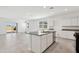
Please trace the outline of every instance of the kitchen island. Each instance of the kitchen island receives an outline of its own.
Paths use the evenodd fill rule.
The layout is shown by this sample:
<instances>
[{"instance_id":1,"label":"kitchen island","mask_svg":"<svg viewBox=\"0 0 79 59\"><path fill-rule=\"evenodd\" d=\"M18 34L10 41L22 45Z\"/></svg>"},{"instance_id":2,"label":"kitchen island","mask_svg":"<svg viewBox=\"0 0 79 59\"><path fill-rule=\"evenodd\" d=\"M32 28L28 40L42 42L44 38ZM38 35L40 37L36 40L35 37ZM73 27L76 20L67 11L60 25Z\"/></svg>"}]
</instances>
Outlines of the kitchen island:
<instances>
[{"instance_id":1,"label":"kitchen island","mask_svg":"<svg viewBox=\"0 0 79 59\"><path fill-rule=\"evenodd\" d=\"M37 53L45 52L49 47L55 43L55 35L56 31L44 31L43 33L33 32L26 33L32 35L30 36L31 38L31 51Z\"/></svg>"}]
</instances>

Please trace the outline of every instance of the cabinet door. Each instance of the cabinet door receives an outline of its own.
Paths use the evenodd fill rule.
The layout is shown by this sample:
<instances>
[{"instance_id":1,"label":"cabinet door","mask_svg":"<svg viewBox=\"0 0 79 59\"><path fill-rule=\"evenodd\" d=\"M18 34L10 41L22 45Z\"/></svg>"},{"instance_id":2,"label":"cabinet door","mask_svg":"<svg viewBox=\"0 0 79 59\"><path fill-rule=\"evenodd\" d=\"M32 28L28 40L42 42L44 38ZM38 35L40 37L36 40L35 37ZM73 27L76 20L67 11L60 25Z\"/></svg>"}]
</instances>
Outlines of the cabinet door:
<instances>
[{"instance_id":1,"label":"cabinet door","mask_svg":"<svg viewBox=\"0 0 79 59\"><path fill-rule=\"evenodd\" d=\"M41 52L43 52L46 48L46 35L42 35L44 36L41 36L40 41L41 39Z\"/></svg>"},{"instance_id":2,"label":"cabinet door","mask_svg":"<svg viewBox=\"0 0 79 59\"><path fill-rule=\"evenodd\" d=\"M73 37L74 31L63 31L62 30L61 35L60 37L68 39L76 40L75 39L74 35Z\"/></svg>"},{"instance_id":3,"label":"cabinet door","mask_svg":"<svg viewBox=\"0 0 79 59\"><path fill-rule=\"evenodd\" d=\"M53 34L51 33L47 35L47 41L46 44L47 42L47 47L49 47L53 42Z\"/></svg>"},{"instance_id":4,"label":"cabinet door","mask_svg":"<svg viewBox=\"0 0 79 59\"><path fill-rule=\"evenodd\" d=\"M70 26L71 24L71 19L64 19L61 21L63 26Z\"/></svg>"},{"instance_id":5,"label":"cabinet door","mask_svg":"<svg viewBox=\"0 0 79 59\"><path fill-rule=\"evenodd\" d=\"M67 18L67 24L66 22L67 26L72 26L72 21L70 17L68 20Z\"/></svg>"},{"instance_id":6,"label":"cabinet door","mask_svg":"<svg viewBox=\"0 0 79 59\"><path fill-rule=\"evenodd\" d=\"M77 22L77 26L79 26L79 18L78 16Z\"/></svg>"},{"instance_id":7,"label":"cabinet door","mask_svg":"<svg viewBox=\"0 0 79 59\"><path fill-rule=\"evenodd\" d=\"M77 26L77 17L75 17L71 19L71 25L73 26Z\"/></svg>"},{"instance_id":8,"label":"cabinet door","mask_svg":"<svg viewBox=\"0 0 79 59\"><path fill-rule=\"evenodd\" d=\"M40 37L38 36L32 35L32 42L31 40L32 44L32 52L34 52L39 53L40 51Z\"/></svg>"},{"instance_id":9,"label":"cabinet door","mask_svg":"<svg viewBox=\"0 0 79 59\"><path fill-rule=\"evenodd\" d=\"M31 35L30 34L26 34L25 43L27 44L28 50L31 50Z\"/></svg>"}]
</instances>

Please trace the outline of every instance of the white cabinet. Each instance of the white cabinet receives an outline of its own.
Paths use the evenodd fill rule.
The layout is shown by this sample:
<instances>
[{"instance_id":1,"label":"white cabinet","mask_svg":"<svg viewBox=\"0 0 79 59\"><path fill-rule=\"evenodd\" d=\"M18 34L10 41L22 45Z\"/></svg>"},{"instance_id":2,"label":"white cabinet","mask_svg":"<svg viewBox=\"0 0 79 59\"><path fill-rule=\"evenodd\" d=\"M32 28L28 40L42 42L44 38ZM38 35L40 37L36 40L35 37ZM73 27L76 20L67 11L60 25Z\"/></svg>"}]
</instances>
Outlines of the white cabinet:
<instances>
[{"instance_id":1,"label":"white cabinet","mask_svg":"<svg viewBox=\"0 0 79 59\"><path fill-rule=\"evenodd\" d=\"M71 20L69 19L63 19L62 22L62 26L70 26L71 24Z\"/></svg>"},{"instance_id":2,"label":"white cabinet","mask_svg":"<svg viewBox=\"0 0 79 59\"><path fill-rule=\"evenodd\" d=\"M31 36L32 38L31 37L32 42L31 40L32 44L32 51L37 53L41 52L40 49L41 48L40 45L41 44L40 41L40 36L33 35Z\"/></svg>"},{"instance_id":3,"label":"white cabinet","mask_svg":"<svg viewBox=\"0 0 79 59\"><path fill-rule=\"evenodd\" d=\"M47 39L46 44L48 48L52 43L53 41L53 34L51 33L47 35Z\"/></svg>"},{"instance_id":4,"label":"white cabinet","mask_svg":"<svg viewBox=\"0 0 79 59\"><path fill-rule=\"evenodd\" d=\"M78 26L77 19L78 21L77 17L73 17L71 20L71 25L74 26Z\"/></svg>"},{"instance_id":5,"label":"white cabinet","mask_svg":"<svg viewBox=\"0 0 79 59\"><path fill-rule=\"evenodd\" d=\"M42 52L47 48L46 43L46 35L40 36L38 36L32 35L32 51L38 53Z\"/></svg>"},{"instance_id":6,"label":"white cabinet","mask_svg":"<svg viewBox=\"0 0 79 59\"><path fill-rule=\"evenodd\" d=\"M48 24L48 29L51 29L52 27L52 30L55 24L55 20L51 19L49 19L47 20Z\"/></svg>"},{"instance_id":7,"label":"white cabinet","mask_svg":"<svg viewBox=\"0 0 79 59\"><path fill-rule=\"evenodd\" d=\"M76 19L72 18L71 21L71 25L74 26L76 25Z\"/></svg>"},{"instance_id":8,"label":"white cabinet","mask_svg":"<svg viewBox=\"0 0 79 59\"><path fill-rule=\"evenodd\" d=\"M79 26L79 17L78 16L74 16L69 18L63 19L62 20L63 26Z\"/></svg>"},{"instance_id":9,"label":"white cabinet","mask_svg":"<svg viewBox=\"0 0 79 59\"><path fill-rule=\"evenodd\" d=\"M79 18L78 16L77 21L78 27L79 25Z\"/></svg>"},{"instance_id":10,"label":"white cabinet","mask_svg":"<svg viewBox=\"0 0 79 59\"><path fill-rule=\"evenodd\" d=\"M47 48L53 43L52 34L53 33L51 33L44 35L40 36L36 35L32 35L31 38L32 42L31 40L32 44L32 52L39 53L44 51L45 49L46 51L46 47Z\"/></svg>"},{"instance_id":11,"label":"white cabinet","mask_svg":"<svg viewBox=\"0 0 79 59\"><path fill-rule=\"evenodd\" d=\"M73 31L61 31L60 35L59 33L60 37L62 37L63 38L75 40L75 37L73 36L75 32Z\"/></svg>"},{"instance_id":12,"label":"white cabinet","mask_svg":"<svg viewBox=\"0 0 79 59\"><path fill-rule=\"evenodd\" d=\"M27 44L28 50L31 50L31 35L27 34L26 35L25 41L26 39L25 43Z\"/></svg>"},{"instance_id":13,"label":"white cabinet","mask_svg":"<svg viewBox=\"0 0 79 59\"><path fill-rule=\"evenodd\" d=\"M71 26L71 19L67 19L66 25L69 26Z\"/></svg>"},{"instance_id":14,"label":"white cabinet","mask_svg":"<svg viewBox=\"0 0 79 59\"><path fill-rule=\"evenodd\" d=\"M40 41L41 52L42 52L47 48L46 43L46 36L48 35L44 35L40 37L41 43Z\"/></svg>"},{"instance_id":15,"label":"white cabinet","mask_svg":"<svg viewBox=\"0 0 79 59\"><path fill-rule=\"evenodd\" d=\"M39 24L37 20L30 20L28 22L26 21L27 26L26 24L27 27L26 28L26 32L29 32L27 31L32 32L37 31L39 28ZM27 23L28 23L28 24L27 25ZM28 27L30 28L27 28Z\"/></svg>"}]
</instances>

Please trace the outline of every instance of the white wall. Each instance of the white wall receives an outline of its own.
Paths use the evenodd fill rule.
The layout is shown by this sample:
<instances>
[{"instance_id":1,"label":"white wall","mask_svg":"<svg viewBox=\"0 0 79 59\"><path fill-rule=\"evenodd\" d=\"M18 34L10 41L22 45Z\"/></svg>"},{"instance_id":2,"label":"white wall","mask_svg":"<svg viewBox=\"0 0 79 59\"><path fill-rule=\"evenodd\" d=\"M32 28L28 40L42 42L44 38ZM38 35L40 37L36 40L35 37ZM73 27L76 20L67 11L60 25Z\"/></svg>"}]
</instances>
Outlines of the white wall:
<instances>
[{"instance_id":1,"label":"white wall","mask_svg":"<svg viewBox=\"0 0 79 59\"><path fill-rule=\"evenodd\" d=\"M18 32L25 32L26 27L26 23L22 20L18 20L20 21L17 21L18 25Z\"/></svg>"}]
</instances>

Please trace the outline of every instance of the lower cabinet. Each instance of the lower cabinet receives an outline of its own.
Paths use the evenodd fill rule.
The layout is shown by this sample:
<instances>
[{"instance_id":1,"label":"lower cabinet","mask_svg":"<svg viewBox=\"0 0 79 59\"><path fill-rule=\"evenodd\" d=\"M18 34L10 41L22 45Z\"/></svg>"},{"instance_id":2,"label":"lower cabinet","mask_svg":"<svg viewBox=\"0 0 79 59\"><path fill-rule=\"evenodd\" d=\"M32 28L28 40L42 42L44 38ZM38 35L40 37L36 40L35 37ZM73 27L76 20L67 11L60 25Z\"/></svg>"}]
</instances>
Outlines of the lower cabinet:
<instances>
[{"instance_id":1,"label":"lower cabinet","mask_svg":"<svg viewBox=\"0 0 79 59\"><path fill-rule=\"evenodd\" d=\"M61 33L59 33L59 37L69 39L75 40L74 33L76 32L72 31L61 31Z\"/></svg>"},{"instance_id":2,"label":"lower cabinet","mask_svg":"<svg viewBox=\"0 0 79 59\"><path fill-rule=\"evenodd\" d=\"M41 52L42 52L47 48L46 43L46 39L47 41L46 36L48 35L43 35L45 36L41 36L40 39L41 40L40 43Z\"/></svg>"},{"instance_id":3,"label":"lower cabinet","mask_svg":"<svg viewBox=\"0 0 79 59\"><path fill-rule=\"evenodd\" d=\"M28 34L26 34L26 41L25 42L28 48L28 50L31 50L31 36Z\"/></svg>"},{"instance_id":4,"label":"lower cabinet","mask_svg":"<svg viewBox=\"0 0 79 59\"><path fill-rule=\"evenodd\" d=\"M53 34L51 33L47 35L47 39L46 44L48 48L52 43L53 41Z\"/></svg>"},{"instance_id":5,"label":"lower cabinet","mask_svg":"<svg viewBox=\"0 0 79 59\"><path fill-rule=\"evenodd\" d=\"M32 39L31 43L32 42L31 46L32 52L36 52L37 53L41 52L41 51L40 47L41 49L40 44L41 39L40 41L40 36L32 35L31 41Z\"/></svg>"},{"instance_id":6,"label":"lower cabinet","mask_svg":"<svg viewBox=\"0 0 79 59\"><path fill-rule=\"evenodd\" d=\"M31 37L32 41L32 46L31 44L32 48L32 52L39 53L44 51L44 49L45 51L47 47L48 48L53 42L53 37L52 33L49 34L40 36L32 35L32 39Z\"/></svg>"}]
</instances>

